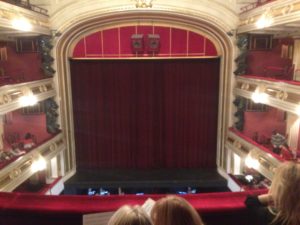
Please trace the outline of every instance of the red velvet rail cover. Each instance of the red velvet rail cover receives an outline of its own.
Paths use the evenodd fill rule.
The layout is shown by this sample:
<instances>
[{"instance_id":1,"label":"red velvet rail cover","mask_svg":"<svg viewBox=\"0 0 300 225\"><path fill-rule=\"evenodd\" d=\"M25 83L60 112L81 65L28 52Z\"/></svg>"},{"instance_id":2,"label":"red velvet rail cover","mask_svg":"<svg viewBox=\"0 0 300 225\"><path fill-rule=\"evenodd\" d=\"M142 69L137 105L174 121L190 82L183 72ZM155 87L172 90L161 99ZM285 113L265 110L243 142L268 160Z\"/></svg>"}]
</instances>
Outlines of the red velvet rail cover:
<instances>
[{"instance_id":1,"label":"red velvet rail cover","mask_svg":"<svg viewBox=\"0 0 300 225\"><path fill-rule=\"evenodd\" d=\"M117 209L124 204L136 205L137 204L142 205L148 197L157 200L165 195L147 195L139 196L133 195L113 196L115 195L107 196L50 196L31 194L9 193L0 193L0 211L15 211L43 213L49 214L56 213L86 214L87 213L112 211ZM265 190L258 191L238 192L209 193L205 194L182 195L196 208L196 210L201 213L207 213L232 211L245 208L244 201L247 195L252 194L257 194L265 192Z\"/></svg>"}]
</instances>

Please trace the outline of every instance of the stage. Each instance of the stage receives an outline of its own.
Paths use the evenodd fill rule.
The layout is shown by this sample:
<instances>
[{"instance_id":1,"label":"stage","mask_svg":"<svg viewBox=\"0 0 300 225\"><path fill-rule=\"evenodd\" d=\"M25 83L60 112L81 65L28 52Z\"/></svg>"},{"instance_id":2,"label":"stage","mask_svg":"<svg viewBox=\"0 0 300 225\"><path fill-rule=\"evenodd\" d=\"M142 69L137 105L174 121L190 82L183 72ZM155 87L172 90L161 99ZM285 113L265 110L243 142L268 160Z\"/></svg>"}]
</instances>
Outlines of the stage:
<instances>
[{"instance_id":1,"label":"stage","mask_svg":"<svg viewBox=\"0 0 300 225\"><path fill-rule=\"evenodd\" d=\"M126 194L145 193L153 194L154 193L168 193L187 192L194 193L209 192L228 191L227 186L227 181L218 173L216 169L168 169L146 170L110 169L104 169L100 170L92 170L79 171L70 179L65 184L65 194L86 194L88 189L92 189L99 193L98 189L109 190L109 192L113 194L117 194L121 192Z\"/></svg>"}]
</instances>

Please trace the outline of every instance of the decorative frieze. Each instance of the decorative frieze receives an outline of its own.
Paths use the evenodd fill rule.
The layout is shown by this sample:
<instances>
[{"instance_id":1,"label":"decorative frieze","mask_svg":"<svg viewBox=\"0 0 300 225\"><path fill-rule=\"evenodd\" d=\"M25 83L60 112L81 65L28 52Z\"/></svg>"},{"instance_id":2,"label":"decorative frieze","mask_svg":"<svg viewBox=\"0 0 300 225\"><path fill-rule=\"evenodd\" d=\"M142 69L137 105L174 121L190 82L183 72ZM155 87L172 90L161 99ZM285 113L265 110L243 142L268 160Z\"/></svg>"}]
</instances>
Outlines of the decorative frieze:
<instances>
[{"instance_id":1,"label":"decorative frieze","mask_svg":"<svg viewBox=\"0 0 300 225\"><path fill-rule=\"evenodd\" d=\"M11 163L0 171L0 191L11 191L21 184L23 182L34 174L34 171L31 170L31 166L37 156L42 156L47 162L56 156L65 149L65 143L62 132L45 143L32 150L28 153L20 157L15 161Z\"/></svg>"}]
</instances>

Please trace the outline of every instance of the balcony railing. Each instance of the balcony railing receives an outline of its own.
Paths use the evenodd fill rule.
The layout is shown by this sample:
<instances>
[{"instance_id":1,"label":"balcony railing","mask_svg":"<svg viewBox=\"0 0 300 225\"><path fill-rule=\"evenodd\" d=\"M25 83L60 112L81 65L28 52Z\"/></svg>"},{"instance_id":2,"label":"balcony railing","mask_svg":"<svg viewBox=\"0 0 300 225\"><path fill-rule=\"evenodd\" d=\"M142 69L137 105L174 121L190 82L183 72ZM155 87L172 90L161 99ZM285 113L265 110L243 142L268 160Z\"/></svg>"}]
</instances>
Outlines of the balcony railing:
<instances>
[{"instance_id":1,"label":"balcony railing","mask_svg":"<svg viewBox=\"0 0 300 225\"><path fill-rule=\"evenodd\" d=\"M47 10L37 6L30 3L29 0L24 1L22 0L1 0L3 1L20 7L31 10L38 13L45 15L48 15L48 11Z\"/></svg>"},{"instance_id":2,"label":"balcony railing","mask_svg":"<svg viewBox=\"0 0 300 225\"><path fill-rule=\"evenodd\" d=\"M24 96L27 94L31 94L35 96L36 96L37 100L40 101L53 97L56 95L53 79L49 78L49 79L40 80L36 81L12 85L7 85L0 87L0 114L4 114L11 111L18 109L22 107L19 101L20 97Z\"/></svg>"},{"instance_id":3,"label":"balcony railing","mask_svg":"<svg viewBox=\"0 0 300 225\"><path fill-rule=\"evenodd\" d=\"M247 12L251 10L266 4L277 0L256 0L258 1L249 4L245 6L241 7L241 13Z\"/></svg>"},{"instance_id":4,"label":"balcony railing","mask_svg":"<svg viewBox=\"0 0 300 225\"><path fill-rule=\"evenodd\" d=\"M273 79L257 77L253 76L238 76L236 79L236 84L234 90L234 94L240 96L244 97L251 100L253 94L258 91L267 95L267 100L264 104L284 110L295 114L299 114L300 106L300 101L299 82L287 81L285 82L281 81L277 81Z\"/></svg>"}]
</instances>

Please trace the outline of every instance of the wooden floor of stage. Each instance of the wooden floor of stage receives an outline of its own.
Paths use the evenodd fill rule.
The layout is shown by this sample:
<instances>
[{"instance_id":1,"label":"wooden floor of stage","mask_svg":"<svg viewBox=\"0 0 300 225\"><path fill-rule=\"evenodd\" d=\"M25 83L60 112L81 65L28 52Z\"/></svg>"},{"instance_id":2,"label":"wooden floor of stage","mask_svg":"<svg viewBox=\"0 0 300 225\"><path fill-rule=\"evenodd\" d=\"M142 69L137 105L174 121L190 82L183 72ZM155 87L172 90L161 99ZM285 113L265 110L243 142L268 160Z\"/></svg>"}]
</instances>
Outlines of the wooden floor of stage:
<instances>
[{"instance_id":1,"label":"wooden floor of stage","mask_svg":"<svg viewBox=\"0 0 300 225\"><path fill-rule=\"evenodd\" d=\"M227 191L227 181L218 173L216 169L168 169L146 170L111 169L104 169L100 170L85 170L79 171L70 179L65 184L65 188L66 192L73 193L75 189L102 188L107 188L109 189L116 188L140 190L154 190L173 189L177 189L190 187L197 190L197 192L204 192Z\"/></svg>"}]
</instances>

